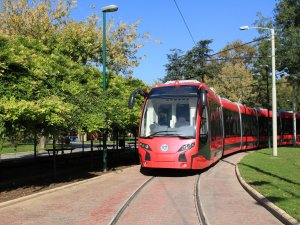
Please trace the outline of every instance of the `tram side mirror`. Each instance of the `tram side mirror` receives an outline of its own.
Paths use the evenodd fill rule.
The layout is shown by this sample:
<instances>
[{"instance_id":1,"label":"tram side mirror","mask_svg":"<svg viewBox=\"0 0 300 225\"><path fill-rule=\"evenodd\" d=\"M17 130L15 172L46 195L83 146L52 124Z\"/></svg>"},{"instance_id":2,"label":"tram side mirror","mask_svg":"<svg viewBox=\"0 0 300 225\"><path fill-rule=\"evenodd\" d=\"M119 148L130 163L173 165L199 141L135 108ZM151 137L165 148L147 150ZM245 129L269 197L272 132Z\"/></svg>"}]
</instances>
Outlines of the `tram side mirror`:
<instances>
[{"instance_id":1,"label":"tram side mirror","mask_svg":"<svg viewBox=\"0 0 300 225\"><path fill-rule=\"evenodd\" d=\"M134 105L135 99L135 94L137 93L134 92L133 91L130 95L128 107L130 108L128 109L132 109Z\"/></svg>"},{"instance_id":2,"label":"tram side mirror","mask_svg":"<svg viewBox=\"0 0 300 225\"><path fill-rule=\"evenodd\" d=\"M147 98L147 92L140 89L137 89L131 93L130 96L128 105L129 109L132 109L134 105L135 99L136 94L139 94L145 98L146 96Z\"/></svg>"},{"instance_id":3,"label":"tram side mirror","mask_svg":"<svg viewBox=\"0 0 300 225\"><path fill-rule=\"evenodd\" d=\"M207 107L207 91L203 88L201 88L200 93L200 104L205 107L206 105Z\"/></svg>"}]
</instances>

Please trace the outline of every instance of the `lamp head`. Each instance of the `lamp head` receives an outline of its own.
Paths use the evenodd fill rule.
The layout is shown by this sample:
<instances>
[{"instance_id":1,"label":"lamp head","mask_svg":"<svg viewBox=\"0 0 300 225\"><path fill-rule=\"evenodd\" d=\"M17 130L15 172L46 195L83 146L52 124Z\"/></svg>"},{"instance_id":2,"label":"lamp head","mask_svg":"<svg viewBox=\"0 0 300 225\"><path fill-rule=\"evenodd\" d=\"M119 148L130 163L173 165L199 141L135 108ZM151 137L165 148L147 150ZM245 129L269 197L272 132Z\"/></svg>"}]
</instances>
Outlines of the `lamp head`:
<instances>
[{"instance_id":1,"label":"lamp head","mask_svg":"<svg viewBox=\"0 0 300 225\"><path fill-rule=\"evenodd\" d=\"M118 7L115 5L109 5L101 8L102 12L114 12L118 10Z\"/></svg>"},{"instance_id":2,"label":"lamp head","mask_svg":"<svg viewBox=\"0 0 300 225\"><path fill-rule=\"evenodd\" d=\"M240 30L249 30L249 26L242 26L241 25Z\"/></svg>"}]
</instances>

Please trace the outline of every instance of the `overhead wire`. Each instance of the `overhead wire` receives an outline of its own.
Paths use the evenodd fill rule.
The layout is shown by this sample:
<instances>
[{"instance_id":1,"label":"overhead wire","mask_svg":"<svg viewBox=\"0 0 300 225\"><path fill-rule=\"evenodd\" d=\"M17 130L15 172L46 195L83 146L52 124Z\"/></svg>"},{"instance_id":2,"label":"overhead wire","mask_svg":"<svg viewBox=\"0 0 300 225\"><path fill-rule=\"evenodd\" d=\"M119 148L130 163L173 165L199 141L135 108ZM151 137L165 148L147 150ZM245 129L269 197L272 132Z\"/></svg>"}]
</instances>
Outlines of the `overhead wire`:
<instances>
[{"instance_id":1,"label":"overhead wire","mask_svg":"<svg viewBox=\"0 0 300 225\"><path fill-rule=\"evenodd\" d=\"M213 54L207 56L209 57L220 54L221 53L236 49L252 43L257 42L264 39L269 38L269 36L262 36L264 37L257 38L249 42L241 44L241 45L236 46L232 48L229 48Z\"/></svg>"},{"instance_id":2,"label":"overhead wire","mask_svg":"<svg viewBox=\"0 0 300 225\"><path fill-rule=\"evenodd\" d=\"M187 29L192 40L195 46L196 44L196 43L191 32L187 23L178 5L176 1L177 0L173 0L176 7L177 7L177 11L178 10L185 25Z\"/></svg>"},{"instance_id":3,"label":"overhead wire","mask_svg":"<svg viewBox=\"0 0 300 225\"><path fill-rule=\"evenodd\" d=\"M208 54L208 58L212 57L213 56L217 55L221 53L230 51L244 46L247 45L260 41L267 38L270 38L270 36L262 36L264 37L257 38L249 42L247 42L237 46L223 50L213 54L209 55ZM177 9L180 14L180 15L191 38L194 44L195 46L196 44L195 40L186 21L176 1L177 0L173 0L174 3ZM206 61L213 61L226 60L230 60L243 59L241 58L216 58L214 59L206 59ZM256 57L254 56L250 58L265 58L265 57L258 56ZM247 57L249 58L251 57Z\"/></svg>"},{"instance_id":4,"label":"overhead wire","mask_svg":"<svg viewBox=\"0 0 300 225\"><path fill-rule=\"evenodd\" d=\"M268 58L272 56L253 56L251 57L231 57L217 58L207 59L204 61L220 61L235 60L240 60L244 59L244 60L248 59L251 60L249 59L262 58Z\"/></svg>"}]
</instances>

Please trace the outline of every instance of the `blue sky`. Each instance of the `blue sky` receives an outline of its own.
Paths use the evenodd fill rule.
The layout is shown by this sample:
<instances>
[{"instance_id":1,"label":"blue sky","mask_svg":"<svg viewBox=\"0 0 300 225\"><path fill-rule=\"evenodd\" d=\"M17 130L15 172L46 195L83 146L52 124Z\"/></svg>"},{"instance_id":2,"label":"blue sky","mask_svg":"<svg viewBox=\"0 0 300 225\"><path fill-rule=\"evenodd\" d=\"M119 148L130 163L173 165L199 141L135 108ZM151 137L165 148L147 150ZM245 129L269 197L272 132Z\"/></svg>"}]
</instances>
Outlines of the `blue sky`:
<instances>
[{"instance_id":1,"label":"blue sky","mask_svg":"<svg viewBox=\"0 0 300 225\"><path fill-rule=\"evenodd\" d=\"M110 0L77 0L77 6L72 15L76 20L83 20L88 16L95 12L101 14L101 7L114 4L120 8L117 12L107 14L107 19L114 17L116 21L121 20L127 23L133 23L140 19L142 20L139 26L139 33L149 32L152 38L160 40L161 44L152 41L147 44L139 51L139 55L146 55L146 57L134 71L133 77L140 79L150 85L156 80L163 78L166 74L164 65L168 62L166 55L170 53L170 49L176 48L187 51L193 48L194 44L173 0ZM225 45L238 39L243 42L247 42L258 36L257 30L240 31L239 27L243 25L247 25L251 26L257 18L257 12L261 12L264 17L272 17L276 2L275 0L176 0L194 39L196 42L206 39L212 39L213 43L210 46L214 52L220 51ZM93 4L94 8L90 7Z\"/></svg>"}]
</instances>

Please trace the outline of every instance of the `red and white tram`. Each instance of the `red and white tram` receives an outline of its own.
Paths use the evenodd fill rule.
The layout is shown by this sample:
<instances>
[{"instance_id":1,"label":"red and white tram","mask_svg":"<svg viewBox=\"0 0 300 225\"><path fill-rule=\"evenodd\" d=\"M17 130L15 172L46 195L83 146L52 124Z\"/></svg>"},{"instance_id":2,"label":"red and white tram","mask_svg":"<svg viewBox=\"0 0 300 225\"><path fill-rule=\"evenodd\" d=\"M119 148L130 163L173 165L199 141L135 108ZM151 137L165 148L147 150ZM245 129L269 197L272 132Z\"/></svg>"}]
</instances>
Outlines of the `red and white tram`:
<instances>
[{"instance_id":1,"label":"red and white tram","mask_svg":"<svg viewBox=\"0 0 300 225\"><path fill-rule=\"evenodd\" d=\"M129 100L129 107L133 108L135 95L138 93L145 97L139 128L138 150L141 166L147 168L203 169L207 167L218 160L224 155L230 154L242 150L246 150L264 147L268 146L268 141L272 140L272 128L271 124L272 112L265 109L255 108L251 108L220 97L204 83L193 80L184 80L180 81L171 81L164 84L154 86L148 94L140 89L133 91ZM278 114L278 143L282 145L293 144L293 113L287 112L282 112ZM300 114L296 114L297 124L297 142L299 145L300 139Z\"/></svg>"}]
</instances>

